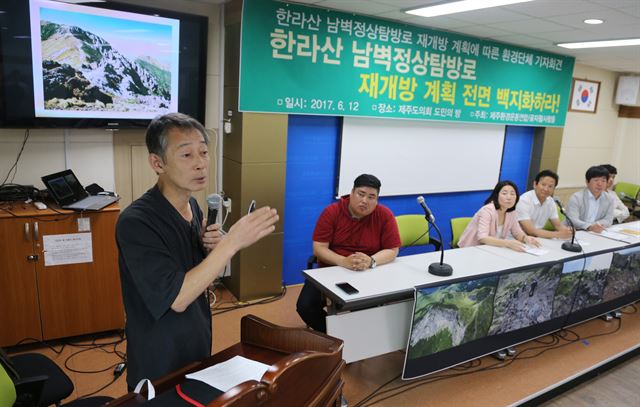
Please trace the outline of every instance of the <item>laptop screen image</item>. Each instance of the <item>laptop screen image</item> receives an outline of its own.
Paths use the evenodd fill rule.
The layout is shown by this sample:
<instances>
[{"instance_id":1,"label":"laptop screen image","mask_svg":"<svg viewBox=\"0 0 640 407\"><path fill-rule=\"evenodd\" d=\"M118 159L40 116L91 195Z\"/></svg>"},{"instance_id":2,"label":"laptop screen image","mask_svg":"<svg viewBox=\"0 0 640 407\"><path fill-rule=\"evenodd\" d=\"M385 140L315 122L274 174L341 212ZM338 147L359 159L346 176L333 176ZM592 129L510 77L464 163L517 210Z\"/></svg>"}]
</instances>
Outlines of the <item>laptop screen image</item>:
<instances>
[{"instance_id":1,"label":"laptop screen image","mask_svg":"<svg viewBox=\"0 0 640 407\"><path fill-rule=\"evenodd\" d=\"M42 180L56 202L61 206L67 205L78 201L88 196L88 194L78 180L72 170L66 170L60 172L42 177Z\"/></svg>"}]
</instances>

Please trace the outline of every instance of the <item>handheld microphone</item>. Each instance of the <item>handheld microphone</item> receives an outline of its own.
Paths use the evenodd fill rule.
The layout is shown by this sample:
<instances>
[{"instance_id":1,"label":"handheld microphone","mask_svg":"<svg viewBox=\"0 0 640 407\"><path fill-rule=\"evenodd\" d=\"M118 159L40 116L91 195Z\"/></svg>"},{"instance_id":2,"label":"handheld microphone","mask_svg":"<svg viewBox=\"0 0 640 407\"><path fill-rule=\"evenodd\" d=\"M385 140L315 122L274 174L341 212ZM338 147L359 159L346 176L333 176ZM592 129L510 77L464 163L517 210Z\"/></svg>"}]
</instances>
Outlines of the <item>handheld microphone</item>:
<instances>
[{"instance_id":1,"label":"handheld microphone","mask_svg":"<svg viewBox=\"0 0 640 407\"><path fill-rule=\"evenodd\" d=\"M417 196L417 202L423 209L425 213L425 219L432 225L433 225L438 234L440 241L440 263L433 263L429 265L428 272L431 274L439 276L448 276L452 275L453 270L451 266L443 262L444 256L444 246L442 243L443 241L441 231L435 223L435 218L433 214L427 205L425 201L423 196Z\"/></svg>"},{"instance_id":2,"label":"handheld microphone","mask_svg":"<svg viewBox=\"0 0 640 407\"><path fill-rule=\"evenodd\" d=\"M417 200L417 202L423 209L427 218L427 220L434 224L435 220L435 217L430 209L427 205L423 196L418 196L416 200Z\"/></svg>"},{"instance_id":3,"label":"handheld microphone","mask_svg":"<svg viewBox=\"0 0 640 407\"><path fill-rule=\"evenodd\" d=\"M574 252L581 252L582 248L580 244L575 243L575 236L576 230L574 225L572 221L565 211L563 207L562 203L558 198L554 198L554 201L560 210L561 214L563 214L568 221L571 227L572 235L571 241L566 241L562 243L561 248L564 250Z\"/></svg>"},{"instance_id":4,"label":"handheld microphone","mask_svg":"<svg viewBox=\"0 0 640 407\"><path fill-rule=\"evenodd\" d=\"M207 227L212 224L216 223L218 212L220 209L222 199L219 194L214 193L207 196L207 204L208 208L207 219Z\"/></svg>"}]
</instances>

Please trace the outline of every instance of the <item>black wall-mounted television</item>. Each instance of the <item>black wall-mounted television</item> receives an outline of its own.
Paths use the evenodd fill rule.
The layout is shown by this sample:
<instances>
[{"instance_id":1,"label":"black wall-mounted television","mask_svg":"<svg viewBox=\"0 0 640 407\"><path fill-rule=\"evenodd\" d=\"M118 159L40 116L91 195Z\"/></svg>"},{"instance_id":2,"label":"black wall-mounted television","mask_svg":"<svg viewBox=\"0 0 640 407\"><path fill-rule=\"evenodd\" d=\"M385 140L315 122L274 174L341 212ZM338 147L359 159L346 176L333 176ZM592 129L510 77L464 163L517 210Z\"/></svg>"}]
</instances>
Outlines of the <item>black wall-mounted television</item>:
<instances>
[{"instance_id":1,"label":"black wall-mounted television","mask_svg":"<svg viewBox=\"0 0 640 407\"><path fill-rule=\"evenodd\" d=\"M179 111L204 122L208 17L200 16L107 1L72 4L63 2L42 0L17 1L13 0L0 0L0 127L21 128L125 128L146 127L151 119L160 114Z\"/></svg>"}]
</instances>

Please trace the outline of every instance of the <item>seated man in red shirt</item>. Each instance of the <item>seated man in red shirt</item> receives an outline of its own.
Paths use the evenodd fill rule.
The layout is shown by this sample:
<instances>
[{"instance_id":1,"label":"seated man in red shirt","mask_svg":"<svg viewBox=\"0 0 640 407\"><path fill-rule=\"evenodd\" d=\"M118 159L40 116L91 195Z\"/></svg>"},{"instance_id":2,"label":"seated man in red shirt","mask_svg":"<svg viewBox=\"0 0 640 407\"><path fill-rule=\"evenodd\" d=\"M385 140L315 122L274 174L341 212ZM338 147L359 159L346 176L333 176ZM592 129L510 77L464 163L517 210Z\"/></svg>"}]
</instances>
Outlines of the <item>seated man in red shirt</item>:
<instances>
[{"instance_id":1,"label":"seated man in red shirt","mask_svg":"<svg viewBox=\"0 0 640 407\"><path fill-rule=\"evenodd\" d=\"M339 266L355 271L364 271L392 261L396 258L401 242L396 221L392 211L383 205L378 205L378 199L381 183L374 175L362 174L356 178L351 193L325 208L317 221L313 236L313 251L318 260L318 267ZM326 326L324 304L320 291L312 284L305 281L304 285L297 302L297 312L309 327L322 332L326 332Z\"/></svg>"}]
</instances>

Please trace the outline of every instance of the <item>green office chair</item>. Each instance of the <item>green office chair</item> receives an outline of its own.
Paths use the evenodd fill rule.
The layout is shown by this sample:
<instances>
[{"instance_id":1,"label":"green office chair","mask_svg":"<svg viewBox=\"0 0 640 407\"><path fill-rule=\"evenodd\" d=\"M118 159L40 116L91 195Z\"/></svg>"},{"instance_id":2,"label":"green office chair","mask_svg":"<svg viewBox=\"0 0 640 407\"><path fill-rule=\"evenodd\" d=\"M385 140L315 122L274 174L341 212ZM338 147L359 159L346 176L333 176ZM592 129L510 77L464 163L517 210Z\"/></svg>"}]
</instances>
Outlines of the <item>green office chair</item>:
<instances>
[{"instance_id":1,"label":"green office chair","mask_svg":"<svg viewBox=\"0 0 640 407\"><path fill-rule=\"evenodd\" d=\"M619 196L623 203L629 207L630 214L637 217L640 217L640 212L638 202L640 191L640 185L629 183L623 182L619 182L614 186L614 190Z\"/></svg>"},{"instance_id":2,"label":"green office chair","mask_svg":"<svg viewBox=\"0 0 640 407\"><path fill-rule=\"evenodd\" d=\"M16 400L16 393L15 386L13 382L7 373L3 365L0 363L0 407L12 407Z\"/></svg>"},{"instance_id":3,"label":"green office chair","mask_svg":"<svg viewBox=\"0 0 640 407\"><path fill-rule=\"evenodd\" d=\"M617 193L621 200L625 201L624 196L632 199L638 199L638 195L640 192L640 185L624 182L618 182L614 187L614 191Z\"/></svg>"},{"instance_id":4,"label":"green office chair","mask_svg":"<svg viewBox=\"0 0 640 407\"><path fill-rule=\"evenodd\" d=\"M452 237L451 248L457 248L459 240L462 234L472 219L472 217L460 217L458 218L451 218L450 223L451 225Z\"/></svg>"},{"instance_id":5,"label":"green office chair","mask_svg":"<svg viewBox=\"0 0 640 407\"><path fill-rule=\"evenodd\" d=\"M424 245L433 244L436 251L440 250L441 242L438 240L429 236L429 225L423 214L409 214L396 216L401 242L401 247Z\"/></svg>"},{"instance_id":6,"label":"green office chair","mask_svg":"<svg viewBox=\"0 0 640 407\"><path fill-rule=\"evenodd\" d=\"M547 221L543 227L544 230L551 231L555 231L555 229L550 220L547 220ZM560 208L556 206L556 208L560 222L564 222L565 218L565 216L561 213Z\"/></svg>"}]
</instances>

